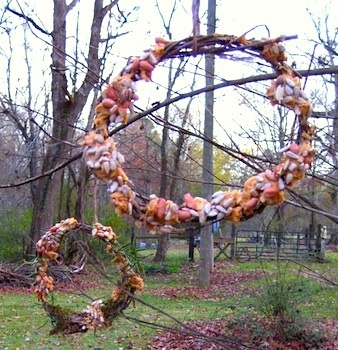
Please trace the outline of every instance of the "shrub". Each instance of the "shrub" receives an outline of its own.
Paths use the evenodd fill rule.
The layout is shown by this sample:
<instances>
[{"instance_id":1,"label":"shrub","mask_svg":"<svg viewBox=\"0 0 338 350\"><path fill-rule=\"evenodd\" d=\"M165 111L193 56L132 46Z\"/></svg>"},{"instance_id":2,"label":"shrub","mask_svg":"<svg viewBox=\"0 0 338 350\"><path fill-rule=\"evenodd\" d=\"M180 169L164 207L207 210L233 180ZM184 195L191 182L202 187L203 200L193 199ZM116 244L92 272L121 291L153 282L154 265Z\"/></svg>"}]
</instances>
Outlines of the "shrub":
<instances>
[{"instance_id":1,"label":"shrub","mask_svg":"<svg viewBox=\"0 0 338 350\"><path fill-rule=\"evenodd\" d=\"M323 333L319 328L310 322L301 318L300 306L302 302L311 291L309 291L309 286L298 276L291 278L289 272L287 263L283 268L281 263L277 260L277 268L275 273L268 275L265 270L265 284L263 293L259 297L258 309L271 323L274 336L283 341L301 340L313 346L317 346L325 340Z\"/></svg>"},{"instance_id":2,"label":"shrub","mask_svg":"<svg viewBox=\"0 0 338 350\"><path fill-rule=\"evenodd\" d=\"M1 239L0 260L8 263L12 263L17 262L21 260L25 257L25 250L29 233L32 218L32 214L31 209L20 209L22 210L15 209L11 209L0 213L1 227Z\"/></svg>"}]
</instances>

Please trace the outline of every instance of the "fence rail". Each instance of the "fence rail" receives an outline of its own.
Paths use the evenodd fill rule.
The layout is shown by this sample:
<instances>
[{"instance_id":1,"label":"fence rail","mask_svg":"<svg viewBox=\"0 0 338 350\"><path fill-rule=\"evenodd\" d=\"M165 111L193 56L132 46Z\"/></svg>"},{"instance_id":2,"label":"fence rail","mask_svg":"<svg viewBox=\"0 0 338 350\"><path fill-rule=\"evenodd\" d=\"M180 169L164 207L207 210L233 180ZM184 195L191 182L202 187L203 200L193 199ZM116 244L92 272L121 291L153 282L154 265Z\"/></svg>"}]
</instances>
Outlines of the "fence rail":
<instances>
[{"instance_id":1,"label":"fence rail","mask_svg":"<svg viewBox=\"0 0 338 350\"><path fill-rule=\"evenodd\" d=\"M270 231L237 230L234 238L230 237L222 237L214 236L215 260L223 255L227 258L234 258L240 261L246 261L259 258L274 259L305 259L314 257L318 257L321 250L321 237L320 232L292 232ZM171 238L187 240L189 244L189 258L193 261L193 253L194 247L199 249L199 237L194 235L194 233L183 232L178 234L174 233L170 235ZM137 247L142 249L149 248L155 249L158 236L154 235L135 236Z\"/></svg>"},{"instance_id":2,"label":"fence rail","mask_svg":"<svg viewBox=\"0 0 338 350\"><path fill-rule=\"evenodd\" d=\"M302 259L310 257L314 255L320 251L320 234L316 232L305 233L295 232L267 231L238 230L236 233L235 246L235 256L237 259L248 260L258 258L285 258Z\"/></svg>"}]
</instances>

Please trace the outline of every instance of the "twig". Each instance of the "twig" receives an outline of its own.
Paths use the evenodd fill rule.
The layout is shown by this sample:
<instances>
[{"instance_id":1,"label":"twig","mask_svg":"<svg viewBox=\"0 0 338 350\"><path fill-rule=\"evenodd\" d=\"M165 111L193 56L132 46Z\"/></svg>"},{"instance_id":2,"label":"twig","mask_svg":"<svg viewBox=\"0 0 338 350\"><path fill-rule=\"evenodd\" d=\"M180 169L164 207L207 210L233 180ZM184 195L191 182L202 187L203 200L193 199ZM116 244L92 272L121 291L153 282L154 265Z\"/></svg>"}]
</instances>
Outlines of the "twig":
<instances>
[{"instance_id":1,"label":"twig","mask_svg":"<svg viewBox=\"0 0 338 350\"><path fill-rule=\"evenodd\" d=\"M148 115L166 106L184 99L199 95L206 92L215 90L226 87L243 85L248 83L271 80L278 76L274 72L269 74L266 74L250 77L223 82L212 86L207 86L203 88L189 92L189 93L180 94L157 104L151 108L148 109L131 117L127 124L118 126L110 132L110 136L111 136L124 129L135 122ZM0 188L7 188L18 187L35 181L39 179L50 175L57 171L62 169L76 160L82 157L83 153L80 152L52 169L44 173L16 183L13 183L0 185ZM297 71L301 76L313 76L329 74L338 74L338 66L333 66L329 67L317 69Z\"/></svg>"},{"instance_id":2,"label":"twig","mask_svg":"<svg viewBox=\"0 0 338 350\"><path fill-rule=\"evenodd\" d=\"M20 13L12 9L8 6L6 6L5 9L19 17L23 18L24 19L28 22L32 24L35 28L39 30L40 32L49 36L52 34L48 32L39 26L34 20L22 13Z\"/></svg>"},{"instance_id":3,"label":"twig","mask_svg":"<svg viewBox=\"0 0 338 350\"><path fill-rule=\"evenodd\" d=\"M316 278L325 282L336 287L338 287L338 282L332 280L326 277L314 270L298 261L297 261L290 259L288 260L304 268L305 269L309 270L311 272L310 276L313 277L317 277Z\"/></svg>"},{"instance_id":4,"label":"twig","mask_svg":"<svg viewBox=\"0 0 338 350\"><path fill-rule=\"evenodd\" d=\"M157 307L146 302L132 294L127 291L125 291L132 299L158 312L172 320L183 328L200 337L205 337L213 339L213 341L219 341L219 337L214 339L204 334L197 331L193 328L186 324L182 322L162 309L157 308ZM238 345L238 342L234 341L231 337L228 337L223 335L227 342ZM151 325L157 326L166 329L167 327L176 332L183 332L167 326L153 324ZM247 348L250 349L257 349L256 347L252 347L247 345L241 344L242 346ZM136 319L127 316L123 314L124 317L136 320ZM144 323L151 324L145 321L140 321ZM224 340L222 343L224 344Z\"/></svg>"}]
</instances>

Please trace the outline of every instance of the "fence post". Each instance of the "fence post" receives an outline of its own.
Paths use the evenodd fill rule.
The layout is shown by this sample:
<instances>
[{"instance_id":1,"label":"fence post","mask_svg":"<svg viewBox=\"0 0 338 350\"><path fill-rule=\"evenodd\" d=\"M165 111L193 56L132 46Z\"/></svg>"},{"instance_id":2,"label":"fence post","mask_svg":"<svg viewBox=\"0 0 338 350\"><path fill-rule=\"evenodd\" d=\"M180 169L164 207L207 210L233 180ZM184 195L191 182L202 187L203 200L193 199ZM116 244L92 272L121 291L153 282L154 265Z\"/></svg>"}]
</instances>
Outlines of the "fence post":
<instances>
[{"instance_id":1,"label":"fence post","mask_svg":"<svg viewBox=\"0 0 338 350\"><path fill-rule=\"evenodd\" d=\"M235 257L235 243L234 243L232 243L230 247L230 255L231 259L234 259ZM233 238L235 242L236 234L236 226L233 224L232 223L231 230L231 238Z\"/></svg>"},{"instance_id":2,"label":"fence post","mask_svg":"<svg viewBox=\"0 0 338 350\"><path fill-rule=\"evenodd\" d=\"M131 245L132 249L136 249L136 239L134 226L132 226L131 229Z\"/></svg>"},{"instance_id":3,"label":"fence post","mask_svg":"<svg viewBox=\"0 0 338 350\"><path fill-rule=\"evenodd\" d=\"M319 224L317 225L316 240L316 247L315 252L316 250L316 256L318 259L322 258L321 253L321 225Z\"/></svg>"},{"instance_id":4,"label":"fence post","mask_svg":"<svg viewBox=\"0 0 338 350\"><path fill-rule=\"evenodd\" d=\"M188 228L187 231L188 231L189 243L189 254L188 252L189 257L188 259L193 262L194 260L194 251L195 237L195 233L194 235L195 230L192 228Z\"/></svg>"}]
</instances>

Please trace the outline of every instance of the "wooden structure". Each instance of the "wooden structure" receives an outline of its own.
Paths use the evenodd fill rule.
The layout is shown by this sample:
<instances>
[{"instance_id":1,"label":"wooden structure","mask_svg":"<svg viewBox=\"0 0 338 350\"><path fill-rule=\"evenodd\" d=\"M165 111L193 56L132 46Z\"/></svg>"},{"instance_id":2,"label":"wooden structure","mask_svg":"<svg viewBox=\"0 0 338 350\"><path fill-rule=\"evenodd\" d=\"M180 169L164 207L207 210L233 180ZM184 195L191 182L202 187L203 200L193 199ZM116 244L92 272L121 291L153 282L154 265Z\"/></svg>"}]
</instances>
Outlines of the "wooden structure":
<instances>
[{"instance_id":1,"label":"wooden structure","mask_svg":"<svg viewBox=\"0 0 338 350\"><path fill-rule=\"evenodd\" d=\"M222 255L229 259L232 258L231 253L231 249L229 254L229 248L235 243L235 239L230 237L214 237L214 247L216 248L217 252L214 258L214 262L215 261Z\"/></svg>"},{"instance_id":2,"label":"wooden structure","mask_svg":"<svg viewBox=\"0 0 338 350\"><path fill-rule=\"evenodd\" d=\"M286 259L304 259L319 256L321 249L321 239L320 232L293 232L271 231L262 231L240 230L236 232L235 247L235 258L241 261L245 261L260 258L266 258L273 259L277 258Z\"/></svg>"},{"instance_id":3,"label":"wooden structure","mask_svg":"<svg viewBox=\"0 0 338 350\"><path fill-rule=\"evenodd\" d=\"M271 231L234 230L231 237L224 237L221 232L216 232L220 235L214 235L214 248L215 250L214 261L222 257L229 259L235 259L241 261L247 261L260 258L273 259L298 259L319 258L322 248L320 230L317 232L293 232ZM190 261L194 261L194 248L199 249L199 241L195 241L198 233L195 229L181 233L171 233L170 239L179 239L188 241L188 256ZM156 248L155 243L157 239L157 235L136 236L137 244L137 248L152 249ZM142 247L142 242L146 242Z\"/></svg>"}]
</instances>

